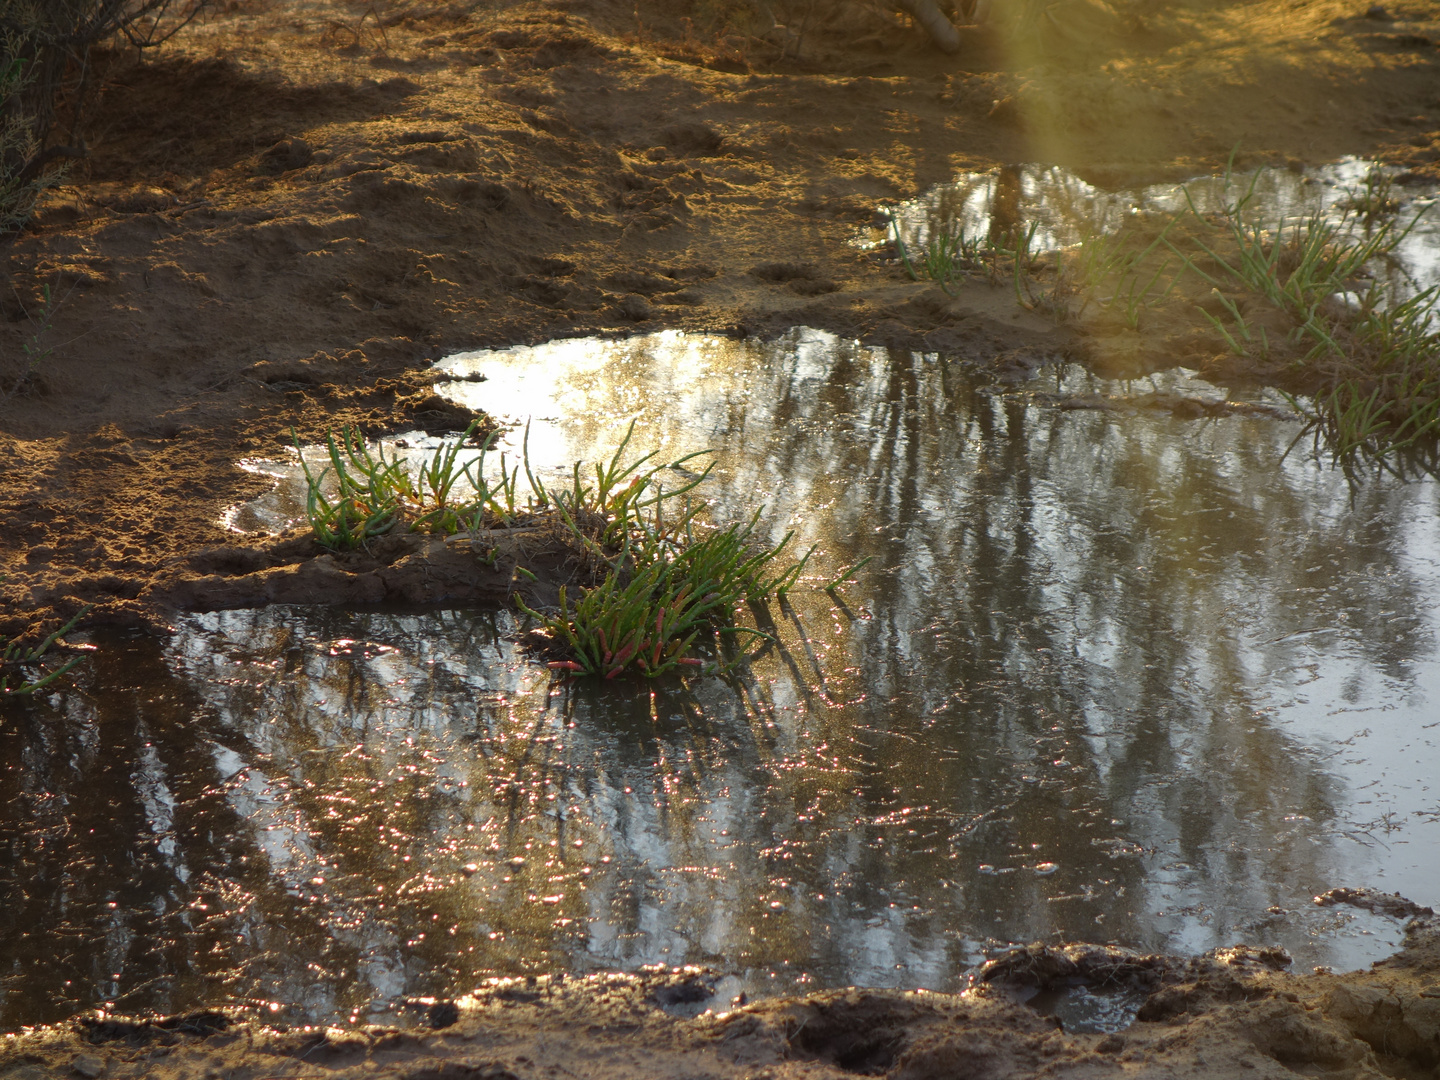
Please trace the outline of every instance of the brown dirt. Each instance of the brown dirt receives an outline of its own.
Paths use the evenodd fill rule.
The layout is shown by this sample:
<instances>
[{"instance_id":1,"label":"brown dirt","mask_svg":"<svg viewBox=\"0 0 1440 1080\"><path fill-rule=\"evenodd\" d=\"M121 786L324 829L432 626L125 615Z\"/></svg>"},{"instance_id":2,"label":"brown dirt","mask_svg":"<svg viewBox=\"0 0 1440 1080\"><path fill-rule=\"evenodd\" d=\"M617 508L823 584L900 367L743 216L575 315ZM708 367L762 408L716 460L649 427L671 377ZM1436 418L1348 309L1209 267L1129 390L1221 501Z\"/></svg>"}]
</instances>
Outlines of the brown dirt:
<instances>
[{"instance_id":1,"label":"brown dirt","mask_svg":"<svg viewBox=\"0 0 1440 1080\"><path fill-rule=\"evenodd\" d=\"M332 427L457 429L465 421L428 389L425 366L451 350L663 327L764 335L801 322L881 344L944 349L1013 369L1083 344L978 282L952 301L849 243L882 201L907 198L961 170L1045 160L1114 186L1216 170L1239 143L1242 164L1318 164L1349 154L1382 157L1432 181L1440 177L1440 3L1402 0L1368 13L1366 0L1187 0L1104 9L1085 0L1062 0L1019 29L967 33L960 54L946 58L879 0L839 0L788 26L727 33L705 15L726 8L716 0L472 0L233 0L153 56L110 55L88 141L93 154L44 205L32 229L5 245L0 346L0 631L47 623L95 602L94 620L157 624L172 610L286 599L423 599L399 564L424 557L417 540L362 568L323 558L299 539L276 546L226 533L220 514L265 485L234 465ZM834 1076L849 1068L818 1033L878 1025L896 1038L855 1058L896 1076L1156 1073L1195 1075L1435 1075L1437 1035L1436 946L1432 939L1360 978L1203 975L1165 987L1154 1019L1122 1038L1066 1036L1005 1002L858 994L741 1010L729 1019L684 1023L654 1016L576 1029L540 1014L418 1039L366 1035L326 1066L359 1076L539 1076L545 1062L586 1075ZM115 1075L205 1075L207 1055L253 1054L217 1076L293 1075L299 1041L249 1031L159 1047L94 1048ZM10 1040L7 1076L49 1075L59 1049L26 1065L29 1042ZM483 598L506 583L469 578L454 586ZM14 389L33 352L34 378Z\"/></svg>"},{"instance_id":2,"label":"brown dirt","mask_svg":"<svg viewBox=\"0 0 1440 1080\"><path fill-rule=\"evenodd\" d=\"M13 1080L68 1076L173 1080L333 1077L349 1080L511 1080L563 1076L610 1080L661 1077L833 1080L865 1074L907 1080L1140 1077L1253 1078L1257 1080L1317 1076L1341 1080L1434 1077L1440 1060L1440 935L1431 924L1415 924L1403 952L1365 973L1287 976L1273 950L1224 949L1190 961L1161 957L1123 957L1114 949L1033 947L983 970L979 987L960 996L851 989L736 1007L686 1020L669 1015L665 1007L704 1004L710 992L706 974L690 968L622 975L497 980L458 1002L435 1002L426 1010L433 1030L273 1028L253 1019L202 1012L153 1022L101 1016L0 1040L0 1076ZM1155 987L1135 1024L1120 1034L1076 1034L1014 1000L1021 989L1079 977L1097 986L1123 980Z\"/></svg>"}]
</instances>

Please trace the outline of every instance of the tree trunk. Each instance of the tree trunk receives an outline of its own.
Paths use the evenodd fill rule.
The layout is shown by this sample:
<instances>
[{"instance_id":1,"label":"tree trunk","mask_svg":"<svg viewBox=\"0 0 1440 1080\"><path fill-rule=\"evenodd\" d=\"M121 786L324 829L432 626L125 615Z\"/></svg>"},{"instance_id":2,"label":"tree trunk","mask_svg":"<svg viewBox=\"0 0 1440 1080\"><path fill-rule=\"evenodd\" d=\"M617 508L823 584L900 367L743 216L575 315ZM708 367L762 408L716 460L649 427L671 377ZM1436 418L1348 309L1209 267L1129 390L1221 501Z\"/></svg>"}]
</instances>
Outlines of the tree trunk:
<instances>
[{"instance_id":1,"label":"tree trunk","mask_svg":"<svg viewBox=\"0 0 1440 1080\"><path fill-rule=\"evenodd\" d=\"M934 43L943 51L950 54L957 52L960 46L960 34L953 24L940 12L934 0L899 0L900 7L915 18L926 31Z\"/></svg>"}]
</instances>

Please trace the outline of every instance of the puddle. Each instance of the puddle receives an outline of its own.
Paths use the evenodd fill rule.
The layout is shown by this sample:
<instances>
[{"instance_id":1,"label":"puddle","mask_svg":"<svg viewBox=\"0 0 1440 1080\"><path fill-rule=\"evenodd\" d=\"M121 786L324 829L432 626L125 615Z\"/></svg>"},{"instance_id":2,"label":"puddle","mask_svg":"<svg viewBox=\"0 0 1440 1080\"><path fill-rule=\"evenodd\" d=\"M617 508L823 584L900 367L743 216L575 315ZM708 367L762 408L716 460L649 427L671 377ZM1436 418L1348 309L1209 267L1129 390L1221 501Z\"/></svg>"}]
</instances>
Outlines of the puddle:
<instances>
[{"instance_id":1,"label":"puddle","mask_svg":"<svg viewBox=\"0 0 1440 1080\"><path fill-rule=\"evenodd\" d=\"M1216 213L1253 190L1247 216L1272 229L1277 222L1293 223L1319 213L1338 219L1372 174L1391 178L1399 172L1361 159L1348 159L1335 164L1297 171L1278 168L1235 174L1228 182L1220 176L1111 192L1094 187L1061 167L1022 165L996 173L971 173L934 188L921 197L889 208L893 224L884 229L870 229L856 239L860 247L875 248L891 239L896 228L911 252L922 251L929 236L937 230L949 236L963 231L967 238L984 239L998 215L1001 221L1035 225L1034 249L1047 252L1077 244L1084 236L1116 232L1128 218L1144 215L1172 215L1187 209L1186 193L1201 214ZM1396 185L1391 188L1394 213L1407 225L1422 208L1427 212L1396 250L1388 278L1402 297L1440 282L1440 213L1430 209L1437 199L1434 192Z\"/></svg>"},{"instance_id":2,"label":"puddle","mask_svg":"<svg viewBox=\"0 0 1440 1080\"><path fill-rule=\"evenodd\" d=\"M766 528L821 545L808 584L873 555L839 606L808 586L771 610L779 642L738 679L557 685L514 646L510 615L278 609L185 617L167 642L105 634L69 689L9 714L0 729L0 840L15 870L0 880L0 1028L62 1018L91 1005L176 1011L202 1000L259 1004L289 1019L402 1018L404 996L455 996L494 976L698 963L727 974L724 998L854 984L958 990L983 956L1011 942L1084 940L1186 954L1235 943L1284 946L1297 966L1363 967L1400 943L1398 921L1310 900L1335 885L1364 885L1440 902L1440 791L1433 777L1440 732L1440 490L1433 481L1360 483L1287 448L1299 425L1252 413L1186 420L1160 408L1066 409L1071 398L1222 394L1183 372L1120 385L1068 369L1005 391L972 385L960 365L798 331L769 345L664 333L622 342L577 341L456 358L443 368L488 379L442 385L442 392L517 422L532 415L531 458L548 470L610 450L636 417L636 451L719 449L711 496L721 520L767 504ZM1114 1003L1079 998L1073 1023L1109 1023Z\"/></svg>"},{"instance_id":3,"label":"puddle","mask_svg":"<svg viewBox=\"0 0 1440 1080\"><path fill-rule=\"evenodd\" d=\"M1084 986L1075 986L1035 995L1028 1000L1029 1004L1043 1015L1055 1016L1067 1033L1114 1033L1129 1027L1149 995L1150 990L1097 990Z\"/></svg>"}]
</instances>

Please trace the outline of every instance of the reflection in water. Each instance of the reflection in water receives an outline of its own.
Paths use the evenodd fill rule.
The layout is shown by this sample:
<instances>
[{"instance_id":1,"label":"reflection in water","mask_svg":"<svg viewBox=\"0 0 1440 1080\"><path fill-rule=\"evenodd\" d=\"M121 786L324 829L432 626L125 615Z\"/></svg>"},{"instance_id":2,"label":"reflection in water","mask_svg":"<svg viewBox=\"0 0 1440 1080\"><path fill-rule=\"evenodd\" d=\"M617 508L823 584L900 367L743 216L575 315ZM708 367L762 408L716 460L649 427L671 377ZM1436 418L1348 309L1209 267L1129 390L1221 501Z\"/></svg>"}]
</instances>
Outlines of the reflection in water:
<instances>
[{"instance_id":1,"label":"reflection in water","mask_svg":"<svg viewBox=\"0 0 1440 1080\"><path fill-rule=\"evenodd\" d=\"M1302 964L1358 965L1388 951L1395 925L1308 902L1329 886L1370 884L1430 903L1440 898L1435 845L1435 618L1440 546L1435 483L1360 485L1285 450L1294 426L1246 415L1196 422L1150 412L1065 411L1030 393L1096 389L1074 372L1020 392L977 389L941 357L891 354L801 330L770 346L664 334L617 343L573 342L454 360L489 380L443 387L503 416L537 415L531 453L554 466L611 446L636 416L638 451L719 448L714 515L725 520L764 499L770 524L822 545L813 582L873 554L841 605L804 587L766 613L780 640L737 679L558 685L515 648L509 615L275 610L190 617L170 642L108 639L76 689L14 712L0 728L0 823L11 869L1 881L0 1027L57 1018L104 1000L124 1009L185 1007L198 998L277 1003L298 1017L365 1017L407 994L463 991L488 974L697 962L731 971L752 992L854 983L954 989L988 946L1061 937L1188 952L1240 941L1284 944Z\"/></svg>"},{"instance_id":2,"label":"reflection in water","mask_svg":"<svg viewBox=\"0 0 1440 1080\"><path fill-rule=\"evenodd\" d=\"M911 252L922 250L934 232L999 242L1015 229L1035 225L1034 249L1052 250L1073 245L1085 237L1117 232L1131 217L1151 215L1164 219L1193 207L1202 214L1213 214L1246 198L1245 218L1271 230L1283 221L1287 228L1318 213L1337 220L1347 207L1353 211L1370 178L1389 176L1395 172L1365 160L1351 159L1301 172L1270 168L1226 177L1200 177L1181 184L1167 183L1134 190L1108 191L1092 186L1062 167L1040 165L1008 166L995 173L971 173L935 187L922 196L890 208L893 224L857 239L865 247L877 246L893 238L895 228ZM1440 282L1440 215L1434 212L1435 192L1396 188L1392 211L1407 225L1423 210L1420 220L1385 265L1373 267L1403 296ZM1359 214L1362 224L1378 228L1388 215Z\"/></svg>"}]
</instances>

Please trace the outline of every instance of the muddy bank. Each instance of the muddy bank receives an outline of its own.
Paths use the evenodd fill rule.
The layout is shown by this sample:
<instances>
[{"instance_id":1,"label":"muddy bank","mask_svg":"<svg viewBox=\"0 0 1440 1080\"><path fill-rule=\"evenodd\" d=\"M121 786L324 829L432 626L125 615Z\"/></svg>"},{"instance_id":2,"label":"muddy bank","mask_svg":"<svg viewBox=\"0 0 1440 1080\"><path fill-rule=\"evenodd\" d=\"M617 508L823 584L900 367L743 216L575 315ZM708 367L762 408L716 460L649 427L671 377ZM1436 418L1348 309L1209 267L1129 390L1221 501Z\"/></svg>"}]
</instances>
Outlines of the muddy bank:
<instances>
[{"instance_id":1,"label":"muddy bank","mask_svg":"<svg viewBox=\"0 0 1440 1080\"><path fill-rule=\"evenodd\" d=\"M222 545L189 556L172 576L163 576L140 596L145 612L214 611L279 604L503 606L519 594L529 605L555 606L560 586L592 583L584 551L552 513L522 516L508 526L442 537L396 529L354 552L328 552L305 533L264 546ZM528 574L516 572L522 563Z\"/></svg>"},{"instance_id":2,"label":"muddy bank","mask_svg":"<svg viewBox=\"0 0 1440 1080\"><path fill-rule=\"evenodd\" d=\"M638 974L496 980L455 1002L416 1002L414 1028L288 1028L243 1015L203 1011L155 1020L90 1015L66 1025L7 1036L0 1043L0 1076L231 1078L314 1075L429 1080L469 1077L507 1080L559 1075L592 1077L691 1076L750 1078L884 1076L902 1080L1052 1076L1074 1077L1179 1075L1205 1077L1325 1075L1340 1078L1429 1077L1440 1062L1440 935L1431 918L1412 921L1404 951L1362 973L1295 976L1283 972L1289 959L1273 950L1223 949L1189 961L1088 946L1030 947L985 965L973 990L961 995L850 989L751 1004L714 1002L714 978L699 969L655 970ZM1135 1023L1122 1031L1077 1033L1016 999L1077 984L1102 992L1139 988L1149 992Z\"/></svg>"}]
</instances>

